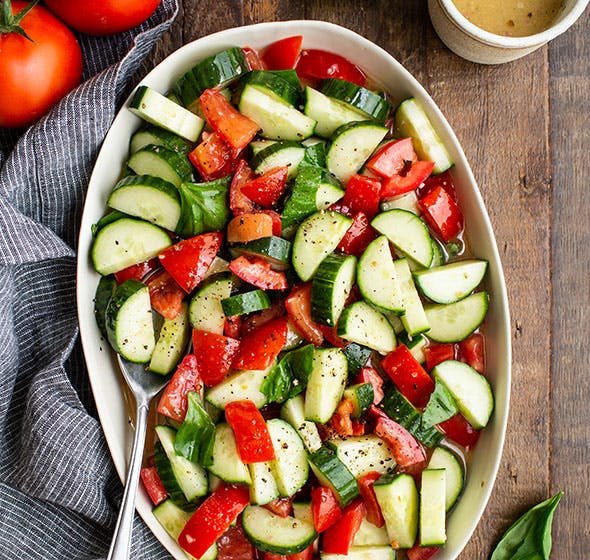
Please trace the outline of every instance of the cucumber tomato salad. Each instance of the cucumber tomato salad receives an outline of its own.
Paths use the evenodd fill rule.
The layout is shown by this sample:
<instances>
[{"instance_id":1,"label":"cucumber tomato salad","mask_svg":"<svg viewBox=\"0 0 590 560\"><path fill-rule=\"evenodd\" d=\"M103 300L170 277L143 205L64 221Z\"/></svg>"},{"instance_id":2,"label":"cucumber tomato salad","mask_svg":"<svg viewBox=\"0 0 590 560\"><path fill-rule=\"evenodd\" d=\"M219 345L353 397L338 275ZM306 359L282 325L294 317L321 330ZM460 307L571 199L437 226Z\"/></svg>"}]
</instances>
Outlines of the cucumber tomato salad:
<instances>
[{"instance_id":1,"label":"cucumber tomato salad","mask_svg":"<svg viewBox=\"0 0 590 560\"><path fill-rule=\"evenodd\" d=\"M100 277L95 300L96 321L115 352L171 379L158 400L155 447L147 455L141 477L160 523L190 557L207 559L378 560L431 558L446 542L446 521L468 478L466 456L493 413L493 394L484 374L484 340L480 328L488 308L488 294L481 286L488 262L466 254L463 238L464 221L453 185L450 156L417 99L395 100L370 84L362 70L337 54L301 49L302 36L286 38L259 51L234 46L198 62L177 80L169 93L138 86L128 108L144 120L131 138L128 162L107 200L109 212L95 225L91 259Z\"/></svg>"}]
</instances>

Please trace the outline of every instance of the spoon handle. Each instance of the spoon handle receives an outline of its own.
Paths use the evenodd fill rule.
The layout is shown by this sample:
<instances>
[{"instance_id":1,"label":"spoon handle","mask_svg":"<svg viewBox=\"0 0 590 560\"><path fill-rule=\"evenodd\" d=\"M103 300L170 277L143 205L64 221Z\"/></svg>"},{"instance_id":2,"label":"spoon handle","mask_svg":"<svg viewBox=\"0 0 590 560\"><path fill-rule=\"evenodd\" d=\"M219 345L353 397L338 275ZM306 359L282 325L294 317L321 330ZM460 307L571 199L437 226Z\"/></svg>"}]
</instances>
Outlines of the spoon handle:
<instances>
[{"instance_id":1,"label":"spoon handle","mask_svg":"<svg viewBox=\"0 0 590 560\"><path fill-rule=\"evenodd\" d=\"M147 428L148 408L147 404L141 403L137 408L136 414L135 433L132 452L129 464L124 493L114 534L107 560L128 560L129 556L135 506L135 501Z\"/></svg>"}]
</instances>

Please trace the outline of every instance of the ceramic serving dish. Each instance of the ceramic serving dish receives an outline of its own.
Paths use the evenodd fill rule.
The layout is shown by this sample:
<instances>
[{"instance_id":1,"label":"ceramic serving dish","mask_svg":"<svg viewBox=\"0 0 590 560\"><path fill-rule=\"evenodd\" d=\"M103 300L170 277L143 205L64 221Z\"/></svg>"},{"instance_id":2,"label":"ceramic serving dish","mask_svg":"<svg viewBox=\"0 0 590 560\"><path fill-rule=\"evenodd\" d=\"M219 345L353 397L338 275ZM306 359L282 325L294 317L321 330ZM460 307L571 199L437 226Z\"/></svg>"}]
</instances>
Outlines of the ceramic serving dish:
<instances>
[{"instance_id":1,"label":"ceramic serving dish","mask_svg":"<svg viewBox=\"0 0 590 560\"><path fill-rule=\"evenodd\" d=\"M304 36L303 47L335 51L359 65L373 81L390 93L394 104L412 95L418 98L429 116L456 164L452 171L466 223L467 237L474 254L489 261L487 288L491 294L491 303L485 325L487 340L487 372L494 390L496 405L492 419L470 459L469 475L464 493L451 515L448 524L448 543L437 560L450 560L456 558L465 545L476 526L491 493L502 452L509 402L511 350L507 298L499 255L487 212L470 168L458 140L441 112L427 93L405 68L383 49L348 29L321 21L290 21L274 23L266 23L222 31L190 43L173 53L147 75L141 82L163 92L169 90L176 78L201 59L232 45L260 48L286 36L300 34ZM133 436L123 395L121 380L112 351L101 337L93 313L93 298L99 277L93 268L89 256L92 242L91 227L104 214L107 197L116 182L127 157L130 135L140 126L140 119L122 107L105 139L90 180L81 227L77 276L77 292L80 329L90 380L103 429L118 473L124 479ZM165 532L151 513L151 502L141 487L137 499L137 510L156 536L177 560L186 559L182 551Z\"/></svg>"}]
</instances>

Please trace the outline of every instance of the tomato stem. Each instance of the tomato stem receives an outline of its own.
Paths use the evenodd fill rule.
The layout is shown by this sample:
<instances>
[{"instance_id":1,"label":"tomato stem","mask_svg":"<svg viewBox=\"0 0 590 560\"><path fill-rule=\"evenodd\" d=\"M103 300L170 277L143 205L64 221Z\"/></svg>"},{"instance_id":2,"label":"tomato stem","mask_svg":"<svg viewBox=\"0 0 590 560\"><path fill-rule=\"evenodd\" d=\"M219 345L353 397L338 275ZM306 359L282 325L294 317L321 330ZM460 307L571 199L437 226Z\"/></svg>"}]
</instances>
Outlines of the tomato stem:
<instances>
[{"instance_id":1,"label":"tomato stem","mask_svg":"<svg viewBox=\"0 0 590 560\"><path fill-rule=\"evenodd\" d=\"M14 16L12 12L12 8L10 0L3 0L2 5L2 10L0 13L0 34L9 33L16 33L24 37L28 40L34 43L35 41L30 37L27 34L20 25L21 22L27 14L40 0L34 0Z\"/></svg>"}]
</instances>

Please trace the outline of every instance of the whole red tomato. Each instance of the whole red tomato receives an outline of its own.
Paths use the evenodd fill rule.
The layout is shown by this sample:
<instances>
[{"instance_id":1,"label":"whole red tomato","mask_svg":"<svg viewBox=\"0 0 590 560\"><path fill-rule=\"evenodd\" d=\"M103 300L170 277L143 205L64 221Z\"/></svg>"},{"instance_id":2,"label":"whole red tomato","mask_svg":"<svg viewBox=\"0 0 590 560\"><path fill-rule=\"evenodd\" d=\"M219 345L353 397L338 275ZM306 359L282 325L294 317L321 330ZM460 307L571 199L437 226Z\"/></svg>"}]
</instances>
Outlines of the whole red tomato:
<instances>
[{"instance_id":1,"label":"whole red tomato","mask_svg":"<svg viewBox=\"0 0 590 560\"><path fill-rule=\"evenodd\" d=\"M15 31L7 31L0 33L0 127L19 127L29 125L44 114L67 93L80 83L82 74L82 55L78 42L70 30L50 12L41 6L34 6L20 22L20 26L30 39L23 36ZM13 14L17 14L29 5L25 1L14 1L12 5ZM14 29L14 21L1 21L10 29ZM2 20L6 19L3 13Z\"/></svg>"},{"instance_id":2,"label":"whole red tomato","mask_svg":"<svg viewBox=\"0 0 590 560\"><path fill-rule=\"evenodd\" d=\"M121 32L132 28L143 22L151 16L162 0L44 0L49 8L71 27L81 32L92 35L107 35Z\"/></svg>"}]
</instances>

